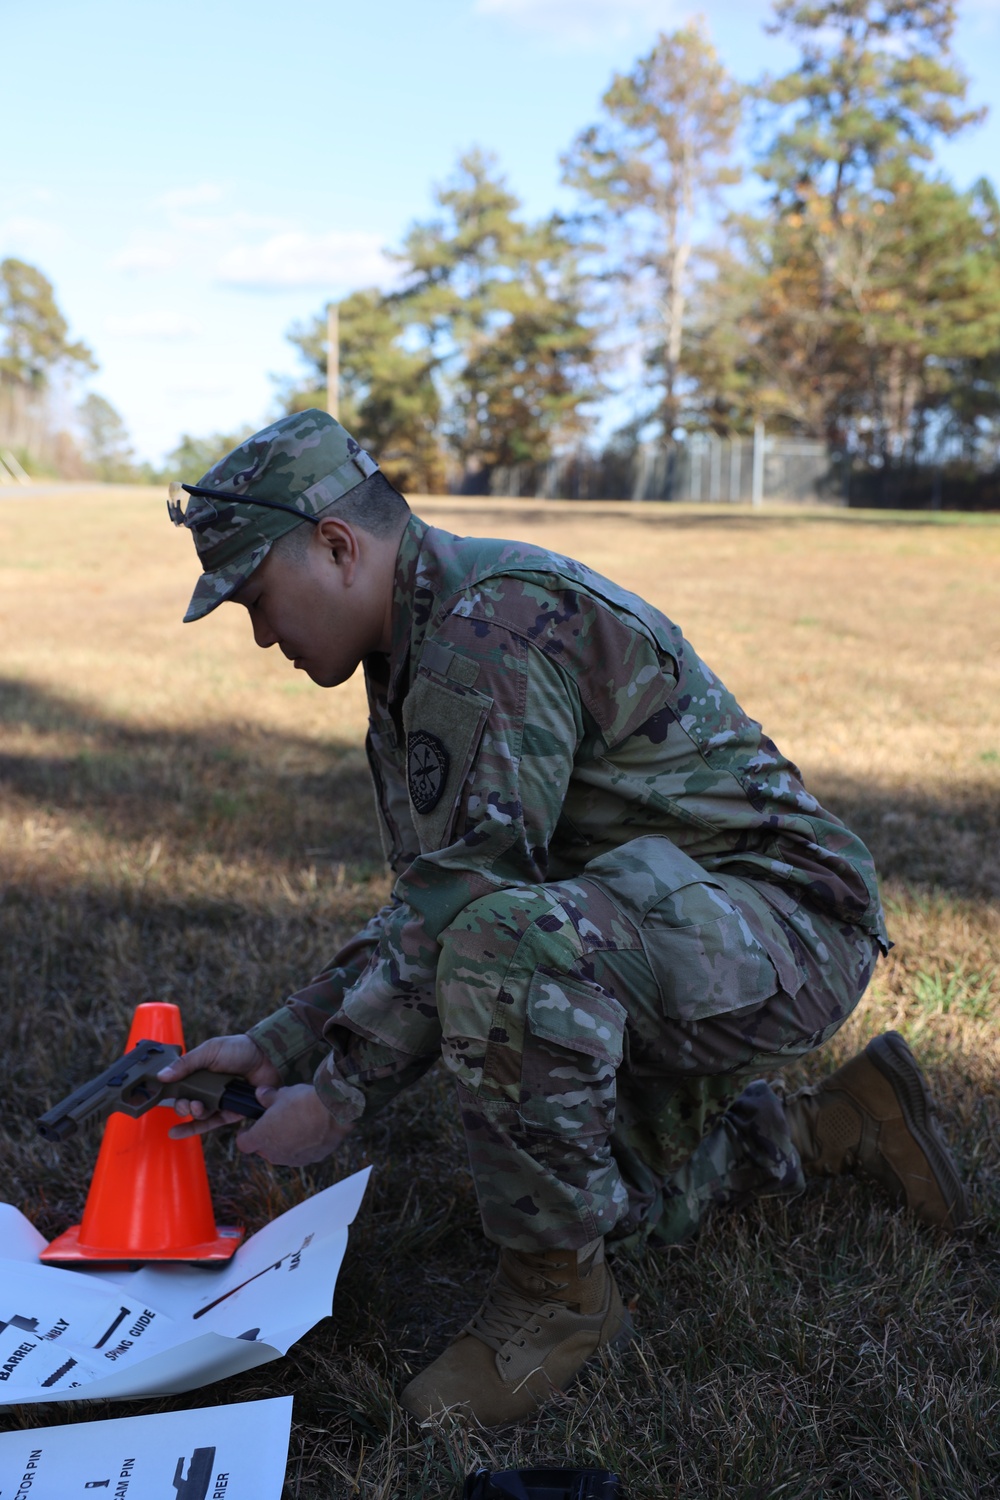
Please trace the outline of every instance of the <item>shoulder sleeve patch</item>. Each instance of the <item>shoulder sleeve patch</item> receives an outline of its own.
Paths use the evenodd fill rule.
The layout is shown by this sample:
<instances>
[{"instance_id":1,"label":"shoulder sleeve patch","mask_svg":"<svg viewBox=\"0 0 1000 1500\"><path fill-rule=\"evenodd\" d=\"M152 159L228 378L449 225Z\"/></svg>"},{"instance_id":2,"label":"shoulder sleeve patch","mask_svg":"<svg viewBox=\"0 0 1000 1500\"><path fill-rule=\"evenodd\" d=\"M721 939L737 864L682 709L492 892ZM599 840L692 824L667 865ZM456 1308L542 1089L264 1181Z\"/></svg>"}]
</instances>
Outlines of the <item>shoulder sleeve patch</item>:
<instances>
[{"instance_id":1,"label":"shoulder sleeve patch","mask_svg":"<svg viewBox=\"0 0 1000 1500\"><path fill-rule=\"evenodd\" d=\"M446 685L419 671L402 709L406 738L406 765L407 787L414 824L423 853L447 847L463 785L478 750L493 699L449 679Z\"/></svg>"},{"instance_id":2,"label":"shoulder sleeve patch","mask_svg":"<svg viewBox=\"0 0 1000 1500\"><path fill-rule=\"evenodd\" d=\"M450 755L444 744L436 734L426 730L419 729L410 732L407 738L407 781L411 803L415 812L419 814L427 814L436 807L444 791L450 766Z\"/></svg>"}]
</instances>

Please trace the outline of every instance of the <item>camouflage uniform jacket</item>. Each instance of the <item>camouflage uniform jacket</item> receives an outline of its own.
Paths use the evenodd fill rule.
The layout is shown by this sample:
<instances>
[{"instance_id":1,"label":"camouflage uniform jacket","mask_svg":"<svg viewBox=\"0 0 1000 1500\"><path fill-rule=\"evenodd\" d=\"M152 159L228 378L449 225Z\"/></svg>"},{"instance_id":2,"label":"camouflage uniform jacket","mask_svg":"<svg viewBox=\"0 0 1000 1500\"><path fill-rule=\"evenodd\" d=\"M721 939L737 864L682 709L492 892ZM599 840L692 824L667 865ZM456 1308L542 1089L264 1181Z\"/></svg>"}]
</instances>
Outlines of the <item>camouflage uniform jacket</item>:
<instances>
[{"instance_id":1,"label":"camouflage uniform jacket","mask_svg":"<svg viewBox=\"0 0 1000 1500\"><path fill-rule=\"evenodd\" d=\"M498 890L579 876L590 860L643 835L664 835L704 868L779 884L804 902L886 940L873 860L861 841L804 789L798 769L784 757L691 648L677 627L654 607L575 561L526 544L455 536L413 518L402 537L396 569L391 655L365 662L370 718L367 746L386 857L397 878L390 901L315 980L250 1032L290 1082L313 1076L326 1105L343 1123L372 1112L427 1069L439 1053L435 981L441 935L470 902Z\"/></svg>"}]
</instances>

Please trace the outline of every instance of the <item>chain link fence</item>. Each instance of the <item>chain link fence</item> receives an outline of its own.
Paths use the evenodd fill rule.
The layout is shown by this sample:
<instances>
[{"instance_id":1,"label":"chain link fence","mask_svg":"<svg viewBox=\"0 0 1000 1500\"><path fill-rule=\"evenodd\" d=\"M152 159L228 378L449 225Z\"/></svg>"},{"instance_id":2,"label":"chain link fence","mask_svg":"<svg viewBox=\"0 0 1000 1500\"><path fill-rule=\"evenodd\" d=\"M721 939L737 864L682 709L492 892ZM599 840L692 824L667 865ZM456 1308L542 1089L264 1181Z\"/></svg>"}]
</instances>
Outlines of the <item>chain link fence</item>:
<instances>
[{"instance_id":1,"label":"chain link fence","mask_svg":"<svg viewBox=\"0 0 1000 1500\"><path fill-rule=\"evenodd\" d=\"M627 452L608 451L599 455L580 453L560 456L543 465L500 466L477 484L475 476L462 487L468 493L548 498L658 500L718 503L759 503L765 500L847 502L846 467L839 455L832 455L825 444L796 438L768 437L760 427L753 437L720 438L713 434L697 433L671 444L642 444Z\"/></svg>"}]
</instances>

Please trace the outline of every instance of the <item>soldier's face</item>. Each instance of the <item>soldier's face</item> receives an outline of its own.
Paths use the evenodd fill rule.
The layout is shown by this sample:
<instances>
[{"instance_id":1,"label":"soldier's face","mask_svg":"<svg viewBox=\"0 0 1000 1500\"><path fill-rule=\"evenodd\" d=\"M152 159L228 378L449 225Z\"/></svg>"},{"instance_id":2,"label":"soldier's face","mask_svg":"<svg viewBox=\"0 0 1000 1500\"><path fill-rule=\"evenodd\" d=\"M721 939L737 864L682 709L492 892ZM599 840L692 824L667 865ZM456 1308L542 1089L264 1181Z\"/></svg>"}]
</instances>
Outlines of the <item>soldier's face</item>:
<instances>
[{"instance_id":1,"label":"soldier's face","mask_svg":"<svg viewBox=\"0 0 1000 1500\"><path fill-rule=\"evenodd\" d=\"M276 645L291 663L322 687L337 686L350 678L365 656L381 648L382 627L385 614L384 582L379 569L373 567L363 535L337 523L324 522L323 529L314 531L304 556L272 551L232 599L247 608L257 646L266 649Z\"/></svg>"}]
</instances>

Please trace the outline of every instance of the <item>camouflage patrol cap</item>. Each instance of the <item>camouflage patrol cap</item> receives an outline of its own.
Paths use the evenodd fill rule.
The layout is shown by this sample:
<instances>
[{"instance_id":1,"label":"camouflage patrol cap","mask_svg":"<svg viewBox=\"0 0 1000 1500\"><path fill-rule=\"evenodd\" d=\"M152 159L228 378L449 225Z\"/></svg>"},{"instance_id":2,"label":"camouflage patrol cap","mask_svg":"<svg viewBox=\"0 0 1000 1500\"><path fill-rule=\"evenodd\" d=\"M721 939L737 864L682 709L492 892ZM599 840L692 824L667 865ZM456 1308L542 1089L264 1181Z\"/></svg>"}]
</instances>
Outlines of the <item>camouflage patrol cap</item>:
<instances>
[{"instance_id":1,"label":"camouflage patrol cap","mask_svg":"<svg viewBox=\"0 0 1000 1500\"><path fill-rule=\"evenodd\" d=\"M303 521L312 521L377 470L378 466L336 420L320 410L308 410L282 418L246 440L216 464L193 486L172 485L168 510L175 525L186 525L192 532L203 569L184 617L185 623L204 617L238 590L260 564L277 539ZM184 511L181 507L182 489L192 494Z\"/></svg>"}]
</instances>

